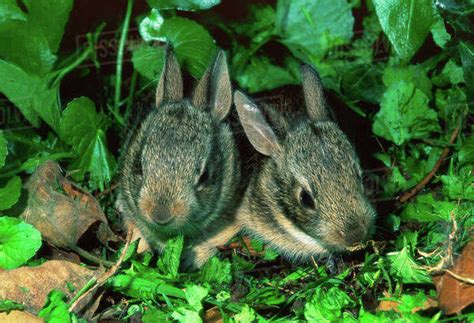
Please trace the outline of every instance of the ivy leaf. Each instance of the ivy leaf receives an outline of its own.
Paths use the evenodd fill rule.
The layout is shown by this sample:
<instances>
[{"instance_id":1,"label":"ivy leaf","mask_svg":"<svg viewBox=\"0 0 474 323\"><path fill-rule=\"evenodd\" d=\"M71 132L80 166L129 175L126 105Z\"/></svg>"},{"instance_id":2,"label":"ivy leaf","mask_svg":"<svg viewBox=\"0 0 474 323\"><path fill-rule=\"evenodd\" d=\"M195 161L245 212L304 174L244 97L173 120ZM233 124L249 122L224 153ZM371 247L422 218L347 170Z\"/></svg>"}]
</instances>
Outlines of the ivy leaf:
<instances>
[{"instance_id":1,"label":"ivy leaf","mask_svg":"<svg viewBox=\"0 0 474 323\"><path fill-rule=\"evenodd\" d=\"M414 55L424 42L426 37L430 31L434 20L434 10L432 0L372 0L381 26L394 48L400 58L407 61Z\"/></svg>"},{"instance_id":2,"label":"ivy leaf","mask_svg":"<svg viewBox=\"0 0 474 323\"><path fill-rule=\"evenodd\" d=\"M276 33L280 36L280 41L288 47L295 56L306 61L313 61L324 56L330 49L336 46L348 43L353 35L354 18L351 11L351 7L346 0L279 0L277 4L276 21Z\"/></svg>"},{"instance_id":3,"label":"ivy leaf","mask_svg":"<svg viewBox=\"0 0 474 323\"><path fill-rule=\"evenodd\" d=\"M147 0L148 4L152 7L159 10L168 9L176 9L186 11L205 10L217 5L222 1L219 0Z\"/></svg>"},{"instance_id":4,"label":"ivy leaf","mask_svg":"<svg viewBox=\"0 0 474 323\"><path fill-rule=\"evenodd\" d=\"M10 179L4 187L0 187L0 211L9 209L10 208L17 203L19 199L21 194L22 182L20 177L16 176Z\"/></svg>"},{"instance_id":5,"label":"ivy leaf","mask_svg":"<svg viewBox=\"0 0 474 323\"><path fill-rule=\"evenodd\" d=\"M176 279L178 276L181 254L183 250L184 239L182 235L172 239L167 240L166 246L164 252L158 260L157 263L157 267L164 273L168 274L171 278Z\"/></svg>"},{"instance_id":6,"label":"ivy leaf","mask_svg":"<svg viewBox=\"0 0 474 323\"><path fill-rule=\"evenodd\" d=\"M7 144L7 142L1 130L0 132L0 168L2 168L5 164L6 157L8 153Z\"/></svg>"},{"instance_id":7,"label":"ivy leaf","mask_svg":"<svg viewBox=\"0 0 474 323\"><path fill-rule=\"evenodd\" d=\"M104 185L110 181L115 171L116 163L114 158L107 149L103 116L96 112L94 103L88 98L84 97L80 97L75 99L69 103L63 113L60 124L60 137L63 141L71 146L76 157L76 159L70 166L73 178L78 181L83 181L85 173L89 172L91 182L102 190L104 189Z\"/></svg>"},{"instance_id":8,"label":"ivy leaf","mask_svg":"<svg viewBox=\"0 0 474 323\"><path fill-rule=\"evenodd\" d=\"M409 80L420 90L428 97L431 98L432 96L432 83L430 79L427 75L427 71L420 65L410 65L405 67L397 67L389 66L385 68L382 79L384 84L387 88L400 82L400 81Z\"/></svg>"},{"instance_id":9,"label":"ivy leaf","mask_svg":"<svg viewBox=\"0 0 474 323\"><path fill-rule=\"evenodd\" d=\"M173 17L165 20L158 14L152 12L149 17L145 18L140 25L140 31L144 40L151 39L166 40L172 44L175 53L180 63L182 68L186 68L195 78L200 78L211 63L213 59L216 48L214 41L208 32L201 25L194 21L186 18L178 17Z\"/></svg>"},{"instance_id":10,"label":"ivy leaf","mask_svg":"<svg viewBox=\"0 0 474 323\"><path fill-rule=\"evenodd\" d=\"M402 250L398 252L394 252L387 254L387 258L390 264L390 271L393 276L397 277L404 283L431 283L431 278L426 271L420 268L419 267L408 252L408 247L405 246Z\"/></svg>"},{"instance_id":11,"label":"ivy leaf","mask_svg":"<svg viewBox=\"0 0 474 323\"><path fill-rule=\"evenodd\" d=\"M449 221L451 212L456 208L456 204L446 201L441 201L435 200L432 194L429 193L424 195L420 195L417 197L415 202L407 204L400 216L403 221L431 222L440 221Z\"/></svg>"},{"instance_id":12,"label":"ivy leaf","mask_svg":"<svg viewBox=\"0 0 474 323\"><path fill-rule=\"evenodd\" d=\"M0 268L5 269L12 269L20 266L36 254L36 253L41 246L41 233L31 225L17 218L7 217L0 217Z\"/></svg>"},{"instance_id":13,"label":"ivy leaf","mask_svg":"<svg viewBox=\"0 0 474 323\"><path fill-rule=\"evenodd\" d=\"M139 74L150 80L157 80L161 73L163 67L164 61L164 52L163 48L159 47L153 47L146 44L142 44L133 50L132 55L132 62L135 69Z\"/></svg>"},{"instance_id":14,"label":"ivy leaf","mask_svg":"<svg viewBox=\"0 0 474 323\"><path fill-rule=\"evenodd\" d=\"M440 131L436 112L428 107L429 98L411 82L400 81L399 83L392 84L384 94L381 104L381 108L375 117L373 125L373 132L377 135L393 142L398 145L400 145L412 139L423 138L429 135L431 132Z\"/></svg>"},{"instance_id":15,"label":"ivy leaf","mask_svg":"<svg viewBox=\"0 0 474 323\"><path fill-rule=\"evenodd\" d=\"M60 108L58 102L58 87L49 88L47 84L49 83L47 79L28 73L19 67L0 59L0 78L3 82L0 82L0 92L4 94L9 100L17 106L28 121L35 127L39 127L40 123L39 116L54 130L59 131Z\"/></svg>"}]
</instances>

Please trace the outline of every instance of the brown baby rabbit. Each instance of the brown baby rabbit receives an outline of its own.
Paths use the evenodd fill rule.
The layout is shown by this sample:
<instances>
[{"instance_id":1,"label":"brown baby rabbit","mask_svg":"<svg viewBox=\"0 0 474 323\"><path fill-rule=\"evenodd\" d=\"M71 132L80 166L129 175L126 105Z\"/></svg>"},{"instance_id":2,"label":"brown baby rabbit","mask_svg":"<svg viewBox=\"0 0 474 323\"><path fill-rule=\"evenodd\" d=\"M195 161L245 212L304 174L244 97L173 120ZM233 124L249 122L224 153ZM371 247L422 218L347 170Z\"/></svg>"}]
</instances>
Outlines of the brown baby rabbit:
<instances>
[{"instance_id":1,"label":"brown baby rabbit","mask_svg":"<svg viewBox=\"0 0 474 323\"><path fill-rule=\"evenodd\" d=\"M237 213L235 221L219 234L202 243L201 251L206 250L203 246L207 244L208 254L212 254L214 246L225 243L240 231L266 243L291 261L308 261L312 255L318 257L350 249L353 245L363 241L372 233L375 212L365 195L361 177L362 171L357 157L353 148L345 135L331 118L323 97L323 90L316 72L308 66L302 66L303 91L307 110L296 114L283 115L271 108L266 112L271 122L267 122L261 110L243 94L237 91L234 96L234 100L240 120L249 141L258 152L265 156L254 172ZM206 254L202 252L198 258L205 258Z\"/></svg>"},{"instance_id":2,"label":"brown baby rabbit","mask_svg":"<svg viewBox=\"0 0 474 323\"><path fill-rule=\"evenodd\" d=\"M240 174L239 158L230 127L225 121L232 104L232 90L225 56L222 51L197 85L190 101L184 98L181 72L177 60L169 46L166 51L163 71L156 92L156 105L138 126L124 147L117 207L124 217L127 225L138 230L138 235L145 240L148 245L140 248L161 251L167 239L183 233L187 242L191 244L205 238L220 227L221 219L232 213L236 199L234 195L239 184Z\"/></svg>"}]
</instances>

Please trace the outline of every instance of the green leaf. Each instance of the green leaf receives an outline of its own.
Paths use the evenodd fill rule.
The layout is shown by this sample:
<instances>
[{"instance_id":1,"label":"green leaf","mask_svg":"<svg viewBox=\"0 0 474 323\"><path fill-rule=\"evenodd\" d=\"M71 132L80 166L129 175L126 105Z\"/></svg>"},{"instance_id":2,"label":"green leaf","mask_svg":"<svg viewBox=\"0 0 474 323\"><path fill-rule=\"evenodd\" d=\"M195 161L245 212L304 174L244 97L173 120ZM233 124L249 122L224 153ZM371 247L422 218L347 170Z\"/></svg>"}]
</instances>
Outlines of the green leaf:
<instances>
[{"instance_id":1,"label":"green leaf","mask_svg":"<svg viewBox=\"0 0 474 323\"><path fill-rule=\"evenodd\" d=\"M218 0L147 0L148 4L152 7L159 10L168 9L175 9L187 11L203 10L208 9L219 4L222 1Z\"/></svg>"},{"instance_id":2,"label":"green leaf","mask_svg":"<svg viewBox=\"0 0 474 323\"><path fill-rule=\"evenodd\" d=\"M4 94L9 100L17 106L28 121L35 127L39 127L40 123L39 116L55 131L59 131L60 108L58 101L58 87L49 88L47 84L49 83L48 79L41 78L37 76L28 73L16 66L5 61L0 60L0 78L3 82L0 82L0 92Z\"/></svg>"},{"instance_id":3,"label":"green leaf","mask_svg":"<svg viewBox=\"0 0 474 323\"><path fill-rule=\"evenodd\" d=\"M459 45L459 52L464 71L464 79L468 89L467 89L466 93L468 97L468 102L470 102L470 107L472 107L474 100L474 43L460 42Z\"/></svg>"},{"instance_id":4,"label":"green leaf","mask_svg":"<svg viewBox=\"0 0 474 323\"><path fill-rule=\"evenodd\" d=\"M200 78L211 63L213 59L216 48L214 41L208 32L201 25L190 19L179 17L173 17L165 20L160 16L153 12L149 16L142 20L140 27L140 33L145 40L157 39L161 40L165 39L171 43L182 68L186 68L195 78Z\"/></svg>"},{"instance_id":5,"label":"green leaf","mask_svg":"<svg viewBox=\"0 0 474 323\"><path fill-rule=\"evenodd\" d=\"M438 115L444 120L448 122L448 125L457 126L459 115L468 110L468 106L466 94L459 87L455 86L447 89L447 90L438 89L435 94L435 102L438 109Z\"/></svg>"},{"instance_id":6,"label":"green leaf","mask_svg":"<svg viewBox=\"0 0 474 323\"><path fill-rule=\"evenodd\" d=\"M9 209L10 208L17 203L19 199L21 194L22 182L20 177L16 176L10 179L4 187L0 187L0 211Z\"/></svg>"},{"instance_id":7,"label":"green leaf","mask_svg":"<svg viewBox=\"0 0 474 323\"><path fill-rule=\"evenodd\" d=\"M426 271L420 268L416 263L411 256L408 251L408 247L404 247L401 251L387 254L387 258L390 264L390 271L393 276L397 277L404 283L410 284L411 283L432 283L431 278Z\"/></svg>"},{"instance_id":8,"label":"green leaf","mask_svg":"<svg viewBox=\"0 0 474 323\"><path fill-rule=\"evenodd\" d=\"M435 16L435 20L432 26L431 31L434 42L441 48L445 48L447 43L451 40L451 35L447 32L445 24L443 19L436 11Z\"/></svg>"},{"instance_id":9,"label":"green leaf","mask_svg":"<svg viewBox=\"0 0 474 323\"><path fill-rule=\"evenodd\" d=\"M177 310L172 313L172 318L181 323L200 323L203 321L202 320L198 312L186 309L187 308L178 308Z\"/></svg>"},{"instance_id":10,"label":"green leaf","mask_svg":"<svg viewBox=\"0 0 474 323\"><path fill-rule=\"evenodd\" d=\"M290 69L282 67L272 64L269 58L260 56L253 56L249 63L241 73L235 77L240 87L247 89L249 93L253 93L267 90L271 90L284 85L295 84L299 83L298 77L292 73Z\"/></svg>"},{"instance_id":11,"label":"green leaf","mask_svg":"<svg viewBox=\"0 0 474 323\"><path fill-rule=\"evenodd\" d=\"M188 302L191 307L194 311L199 312L203 309L202 303L203 299L208 295L208 289L205 288L201 286L195 285L190 285L186 287L185 291L185 295Z\"/></svg>"},{"instance_id":12,"label":"green leaf","mask_svg":"<svg viewBox=\"0 0 474 323\"><path fill-rule=\"evenodd\" d=\"M248 10L249 14L244 21L239 21L231 25L235 32L248 38L249 38L252 43L259 43L265 40L265 38L272 36L275 27L275 23L276 13L273 7L274 6L258 4L254 4L249 6Z\"/></svg>"},{"instance_id":13,"label":"green leaf","mask_svg":"<svg viewBox=\"0 0 474 323\"><path fill-rule=\"evenodd\" d=\"M381 26L394 48L399 57L405 60L409 60L418 50L424 42L426 37L431 29L434 19L434 10L432 0L372 0Z\"/></svg>"},{"instance_id":14,"label":"green leaf","mask_svg":"<svg viewBox=\"0 0 474 323\"><path fill-rule=\"evenodd\" d=\"M25 263L32 257L34 256L41 246L41 233L31 225L17 218L8 217L0 217L0 268L5 269L13 269Z\"/></svg>"},{"instance_id":15,"label":"green leaf","mask_svg":"<svg viewBox=\"0 0 474 323\"><path fill-rule=\"evenodd\" d=\"M343 309L352 307L354 303L350 297L343 291L337 287L333 286L328 289L327 290L320 286L315 291L312 297L306 304L304 308L304 317L310 322L316 322L338 321L342 319L342 313Z\"/></svg>"},{"instance_id":16,"label":"green leaf","mask_svg":"<svg viewBox=\"0 0 474 323\"><path fill-rule=\"evenodd\" d=\"M432 84L431 80L427 77L427 71L420 65L411 65L404 67L395 67L389 66L384 69L382 80L386 87L388 88L399 83L401 81L405 81L409 80L411 82L428 97L431 98L432 96Z\"/></svg>"},{"instance_id":17,"label":"green leaf","mask_svg":"<svg viewBox=\"0 0 474 323\"><path fill-rule=\"evenodd\" d=\"M241 311L238 313L233 317L233 321L237 323L241 323L254 322L257 317L255 311L249 306L250 305L244 304Z\"/></svg>"},{"instance_id":18,"label":"green leaf","mask_svg":"<svg viewBox=\"0 0 474 323\"><path fill-rule=\"evenodd\" d=\"M472 134L468 136L459 150L458 159L461 164L465 164L472 163L474 162L474 137Z\"/></svg>"},{"instance_id":19,"label":"green leaf","mask_svg":"<svg viewBox=\"0 0 474 323\"><path fill-rule=\"evenodd\" d=\"M8 153L7 144L7 142L1 130L0 132L0 168L2 168L5 164L6 157Z\"/></svg>"},{"instance_id":20,"label":"green leaf","mask_svg":"<svg viewBox=\"0 0 474 323\"><path fill-rule=\"evenodd\" d=\"M453 202L435 200L432 194L430 193L426 194L417 196L416 201L408 204L406 206L403 210L400 215L402 221L432 222L437 221L450 221L450 215L452 211L456 208L456 204L452 203Z\"/></svg>"},{"instance_id":21,"label":"green leaf","mask_svg":"<svg viewBox=\"0 0 474 323\"><path fill-rule=\"evenodd\" d=\"M164 252L160 257L157 262L157 267L164 273L168 274L172 278L177 278L179 270L180 260L181 254L183 250L184 239L182 235L174 238L167 241L166 246Z\"/></svg>"},{"instance_id":22,"label":"green leaf","mask_svg":"<svg viewBox=\"0 0 474 323\"><path fill-rule=\"evenodd\" d=\"M145 311L142 317L142 321L145 323L166 322L168 317L166 313L155 308L154 307L150 308L148 307Z\"/></svg>"},{"instance_id":23,"label":"green leaf","mask_svg":"<svg viewBox=\"0 0 474 323\"><path fill-rule=\"evenodd\" d=\"M231 265L228 259L220 261L218 257L212 257L203 267L200 272L201 276L201 281L210 284L214 286L219 285L226 283L230 283L232 279Z\"/></svg>"},{"instance_id":24,"label":"green leaf","mask_svg":"<svg viewBox=\"0 0 474 323\"><path fill-rule=\"evenodd\" d=\"M24 310L24 306L13 301L9 300L3 300L1 301L0 302L0 312L10 311L13 310Z\"/></svg>"},{"instance_id":25,"label":"green leaf","mask_svg":"<svg viewBox=\"0 0 474 323\"><path fill-rule=\"evenodd\" d=\"M472 167L466 166L459 171L459 175L453 175L455 174L447 175L442 175L440 178L443 185L443 191L450 199L455 200L461 199L462 200L469 200L474 201L474 176L472 176Z\"/></svg>"},{"instance_id":26,"label":"green leaf","mask_svg":"<svg viewBox=\"0 0 474 323\"><path fill-rule=\"evenodd\" d=\"M411 82L401 81L390 86L384 94L381 104L381 108L375 117L372 130L375 134L393 142L398 145L400 145L412 139L424 138L432 132L440 131L436 112L428 107L429 98Z\"/></svg>"},{"instance_id":27,"label":"green leaf","mask_svg":"<svg viewBox=\"0 0 474 323\"><path fill-rule=\"evenodd\" d=\"M72 177L76 180L83 181L85 173L89 172L91 182L102 190L104 189L104 185L110 181L115 171L116 163L114 158L108 150L106 142L103 116L96 112L94 103L88 98L84 97L80 97L73 100L69 103L63 113L60 124L60 138L66 143L72 146L76 159L70 166L72 173Z\"/></svg>"},{"instance_id":28,"label":"green leaf","mask_svg":"<svg viewBox=\"0 0 474 323\"><path fill-rule=\"evenodd\" d=\"M161 47L154 47L144 44L143 44L135 48L132 52L132 62L135 69L139 74L145 77L150 80L158 80L160 76L163 67L164 61L164 49Z\"/></svg>"},{"instance_id":29,"label":"green leaf","mask_svg":"<svg viewBox=\"0 0 474 323\"><path fill-rule=\"evenodd\" d=\"M32 27L38 28L46 38L50 48L53 52L57 52L63 35L65 26L68 20L70 12L73 6L73 0L23 0L28 10L28 20Z\"/></svg>"},{"instance_id":30,"label":"green leaf","mask_svg":"<svg viewBox=\"0 0 474 323\"><path fill-rule=\"evenodd\" d=\"M47 302L43 308L39 311L38 316L48 322L60 323L61 322L73 322L71 317L75 315L69 312L69 307L66 302L67 298L63 292L58 290L52 290L48 296Z\"/></svg>"},{"instance_id":31,"label":"green leaf","mask_svg":"<svg viewBox=\"0 0 474 323\"><path fill-rule=\"evenodd\" d=\"M27 18L26 14L18 7L16 0L2 0L0 3L0 24L1 24L8 20L21 20L25 21Z\"/></svg>"},{"instance_id":32,"label":"green leaf","mask_svg":"<svg viewBox=\"0 0 474 323\"><path fill-rule=\"evenodd\" d=\"M457 65L456 62L451 59L445 64L440 74L434 77L433 78L433 83L439 87L447 86L450 84L456 85L460 83L465 83L464 78L464 72L462 67Z\"/></svg>"},{"instance_id":33,"label":"green leaf","mask_svg":"<svg viewBox=\"0 0 474 323\"><path fill-rule=\"evenodd\" d=\"M279 34L280 41L288 47L296 57L300 58L307 62L311 62L322 57L332 48L336 46L348 43L353 35L354 18L351 11L351 7L346 0L279 0L277 4L276 23L276 33Z\"/></svg>"}]
</instances>

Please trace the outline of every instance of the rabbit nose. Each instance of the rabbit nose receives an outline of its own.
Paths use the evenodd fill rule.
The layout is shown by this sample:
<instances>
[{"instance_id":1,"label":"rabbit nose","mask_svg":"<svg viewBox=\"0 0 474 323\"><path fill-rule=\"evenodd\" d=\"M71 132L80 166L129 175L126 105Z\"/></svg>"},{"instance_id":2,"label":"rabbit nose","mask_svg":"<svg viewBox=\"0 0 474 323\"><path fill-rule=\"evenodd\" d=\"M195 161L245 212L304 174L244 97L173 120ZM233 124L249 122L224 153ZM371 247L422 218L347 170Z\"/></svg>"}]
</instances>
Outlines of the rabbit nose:
<instances>
[{"instance_id":1,"label":"rabbit nose","mask_svg":"<svg viewBox=\"0 0 474 323\"><path fill-rule=\"evenodd\" d=\"M344 240L347 246L351 246L357 243L360 243L364 241L366 237L367 233L366 229L363 225L355 223L351 223L347 225L346 226L345 235Z\"/></svg>"},{"instance_id":2,"label":"rabbit nose","mask_svg":"<svg viewBox=\"0 0 474 323\"><path fill-rule=\"evenodd\" d=\"M165 208L155 208L153 211L153 220L157 223L163 225L169 223L173 218L172 213L171 215L170 211Z\"/></svg>"}]
</instances>

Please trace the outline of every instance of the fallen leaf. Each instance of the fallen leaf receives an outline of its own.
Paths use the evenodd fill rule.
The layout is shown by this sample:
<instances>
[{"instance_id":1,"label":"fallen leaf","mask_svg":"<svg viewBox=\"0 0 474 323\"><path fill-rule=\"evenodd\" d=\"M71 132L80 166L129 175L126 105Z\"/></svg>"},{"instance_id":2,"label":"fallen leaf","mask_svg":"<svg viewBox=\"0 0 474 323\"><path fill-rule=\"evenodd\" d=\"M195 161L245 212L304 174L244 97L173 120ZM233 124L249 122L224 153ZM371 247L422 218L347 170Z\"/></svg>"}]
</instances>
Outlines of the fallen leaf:
<instances>
[{"instance_id":1,"label":"fallen leaf","mask_svg":"<svg viewBox=\"0 0 474 323\"><path fill-rule=\"evenodd\" d=\"M43 319L37 317L27 312L17 310L13 310L8 313L0 313L0 322L7 323L30 323L43 322Z\"/></svg>"},{"instance_id":2,"label":"fallen leaf","mask_svg":"<svg viewBox=\"0 0 474 323\"><path fill-rule=\"evenodd\" d=\"M222 323L223 321L223 319L220 311L218 307L214 306L205 311L203 317L203 322L208 323Z\"/></svg>"},{"instance_id":3,"label":"fallen leaf","mask_svg":"<svg viewBox=\"0 0 474 323\"><path fill-rule=\"evenodd\" d=\"M433 278L438 294L439 305L446 315L457 313L474 302L474 284L465 282L454 277L446 271L444 274ZM449 270L456 275L462 277L472 280L474 279L474 240L468 243L464 248L461 254L455 262L453 268Z\"/></svg>"},{"instance_id":4,"label":"fallen leaf","mask_svg":"<svg viewBox=\"0 0 474 323\"><path fill-rule=\"evenodd\" d=\"M70 182L62 175L58 164L52 161L48 161L39 167L27 182L28 198L27 207L21 216L25 221L35 226L42 234L43 240L56 247L68 249L73 249L84 233L95 223L99 222L97 237L105 246L111 241L118 241L117 237L110 229L106 218L98 203L92 195Z\"/></svg>"},{"instance_id":5,"label":"fallen leaf","mask_svg":"<svg viewBox=\"0 0 474 323\"><path fill-rule=\"evenodd\" d=\"M64 292L70 299L76 293L93 277L100 273L67 261L51 260L37 267L21 267L10 271L4 270L0 270L0 300L11 300L24 306L26 311L36 314L44 305L48 295L52 289L58 289Z\"/></svg>"}]
</instances>

